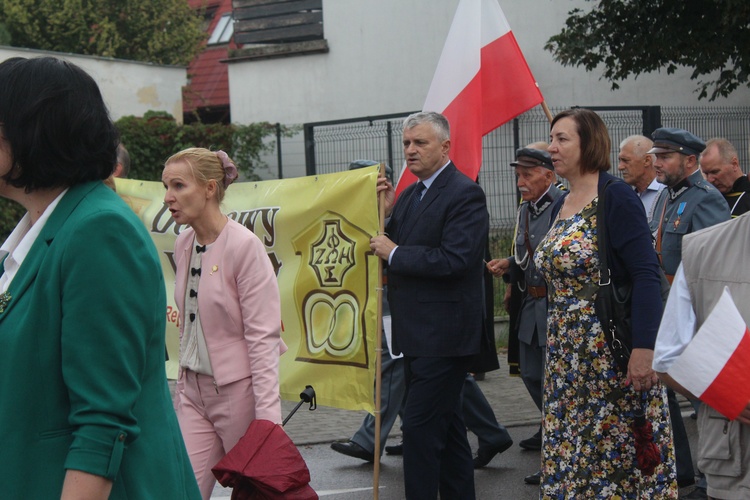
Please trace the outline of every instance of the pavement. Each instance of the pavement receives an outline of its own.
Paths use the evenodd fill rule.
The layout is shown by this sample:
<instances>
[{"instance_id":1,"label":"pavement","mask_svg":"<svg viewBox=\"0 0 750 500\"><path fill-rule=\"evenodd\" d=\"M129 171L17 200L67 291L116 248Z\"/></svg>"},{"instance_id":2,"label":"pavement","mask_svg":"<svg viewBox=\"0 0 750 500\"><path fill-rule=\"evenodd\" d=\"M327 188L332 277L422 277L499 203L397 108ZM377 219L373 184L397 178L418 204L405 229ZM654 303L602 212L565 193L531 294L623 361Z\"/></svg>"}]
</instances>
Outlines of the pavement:
<instances>
[{"instance_id":1,"label":"pavement","mask_svg":"<svg viewBox=\"0 0 750 500\"><path fill-rule=\"evenodd\" d=\"M349 439L361 425L365 413L320 406L309 412L309 404L303 404L285 425L284 429L298 448L310 469L312 486L321 498L354 500L376 498L388 500L403 499L403 475L401 457L386 455L381 458L376 477L374 465L339 454L330 449L330 442ZM510 377L505 353L499 352L500 369L487 373L479 385L492 407L499 422L507 428L516 443L534 434L538 428L541 416L526 390L521 377ZM488 466L475 472L476 498L509 499L539 499L538 487L525 485L522 478L537 471L540 463L540 453L526 451L514 444L509 450L495 457ZM687 401L683 400L683 415L694 450L697 439L694 421L688 417L692 411ZM229 498L232 491L217 485L211 498L217 500ZM282 416L286 418L298 402L282 401ZM397 424L388 438L389 444L396 444L401 440ZM470 436L471 448L476 451L476 437ZM375 482L378 486L378 496L373 495Z\"/></svg>"},{"instance_id":2,"label":"pavement","mask_svg":"<svg viewBox=\"0 0 750 500\"><path fill-rule=\"evenodd\" d=\"M501 352L498 357L500 361L500 369L487 373L483 381L478 382L485 396L490 403L499 422L507 427L539 424L541 416L528 393L520 377L512 377L508 375L508 367L505 353ZM320 406L314 411L307 411L309 405L304 404L285 425L285 430L297 446L332 442L338 440L348 439L359 427L365 415L363 411L350 411ZM282 414L285 418L297 403L282 401ZM396 425L390 438L400 436Z\"/></svg>"},{"instance_id":3,"label":"pavement","mask_svg":"<svg viewBox=\"0 0 750 500\"><path fill-rule=\"evenodd\" d=\"M361 425L365 412L318 406L316 410L310 412L308 404L303 404L285 425L284 429L298 448L311 472L311 485L321 498L348 500L373 498L374 465L339 454L330 449L330 443L349 439ZM520 377L509 377L505 351L498 354L500 369L485 374L485 379L478 382L485 396L490 403L499 422L508 428L516 443L521 440L534 434L538 428L541 416L529 395ZM379 499L403 499L403 476L400 457L385 455L381 458L379 474ZM539 454L522 450L514 443L513 450L523 461L530 462L512 469L518 473L514 484L529 496L520 496L516 493L506 498L538 498L538 488L523 485L523 477L536 471L539 464ZM215 500L226 499L231 496L231 490L223 488L217 484L211 498ZM501 463L499 455L485 470L477 471L476 483L483 476L489 480L495 463ZM398 444L401 436L397 422L388 438L388 444ZM282 417L286 418L298 402L282 401ZM475 437L471 436L470 441L474 452L477 445ZM476 498L488 498L479 494L479 484ZM512 454L510 449L501 456Z\"/></svg>"}]
</instances>

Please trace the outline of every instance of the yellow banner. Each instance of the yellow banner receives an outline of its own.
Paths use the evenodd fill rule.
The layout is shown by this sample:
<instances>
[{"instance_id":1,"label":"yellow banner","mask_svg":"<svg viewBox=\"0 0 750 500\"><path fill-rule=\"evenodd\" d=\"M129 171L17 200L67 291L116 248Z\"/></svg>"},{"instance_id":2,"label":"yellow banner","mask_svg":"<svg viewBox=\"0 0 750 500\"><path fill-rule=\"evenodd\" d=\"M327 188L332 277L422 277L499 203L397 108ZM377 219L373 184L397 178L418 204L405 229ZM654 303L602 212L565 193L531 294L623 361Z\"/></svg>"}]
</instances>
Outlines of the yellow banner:
<instances>
[{"instance_id":1,"label":"yellow banner","mask_svg":"<svg viewBox=\"0 0 750 500\"><path fill-rule=\"evenodd\" d=\"M233 184L227 191L221 209L231 218L251 229L263 242L276 271L281 295L282 337L290 349L280 358L281 398L297 402L307 384L315 388L318 403L325 406L373 411L378 273L378 260L370 251L368 239L379 231L376 186L378 166L339 173L282 180ZM117 191L143 221L158 248L167 286L167 374L171 379L177 375L178 341L178 313L173 299L175 274L173 255L175 238L185 226L175 224L163 200L165 187L160 183L117 178Z\"/></svg>"}]
</instances>

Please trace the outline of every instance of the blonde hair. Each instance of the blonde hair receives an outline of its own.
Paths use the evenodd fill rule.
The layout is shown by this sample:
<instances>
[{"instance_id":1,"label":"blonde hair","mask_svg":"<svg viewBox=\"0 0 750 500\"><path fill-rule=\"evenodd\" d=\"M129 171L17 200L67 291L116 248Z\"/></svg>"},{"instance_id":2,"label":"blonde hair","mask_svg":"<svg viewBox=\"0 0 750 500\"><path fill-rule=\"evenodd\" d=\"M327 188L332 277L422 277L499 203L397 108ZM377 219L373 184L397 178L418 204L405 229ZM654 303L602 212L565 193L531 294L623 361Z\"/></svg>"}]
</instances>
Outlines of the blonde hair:
<instances>
[{"instance_id":1,"label":"blonde hair","mask_svg":"<svg viewBox=\"0 0 750 500\"><path fill-rule=\"evenodd\" d=\"M220 203L225 196L226 188L239 176L234 162L222 151L211 151L205 148L188 148L173 155L166 160L165 165L176 162L182 161L188 164L196 181L202 185L206 185L209 181L215 180L217 188L217 199Z\"/></svg>"}]
</instances>

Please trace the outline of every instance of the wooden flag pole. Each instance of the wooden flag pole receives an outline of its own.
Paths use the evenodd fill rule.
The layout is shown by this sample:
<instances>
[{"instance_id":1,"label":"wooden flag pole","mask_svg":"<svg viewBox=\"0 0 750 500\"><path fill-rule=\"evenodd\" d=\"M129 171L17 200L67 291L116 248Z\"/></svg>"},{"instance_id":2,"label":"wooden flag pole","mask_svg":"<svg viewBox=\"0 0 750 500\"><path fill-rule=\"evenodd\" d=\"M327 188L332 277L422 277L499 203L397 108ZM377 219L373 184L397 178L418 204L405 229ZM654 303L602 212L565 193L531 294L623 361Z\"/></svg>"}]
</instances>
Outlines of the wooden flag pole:
<instances>
[{"instance_id":1,"label":"wooden flag pole","mask_svg":"<svg viewBox=\"0 0 750 500\"><path fill-rule=\"evenodd\" d=\"M553 119L553 117L547 105L545 100L543 100L541 104L543 110L549 122L551 123Z\"/></svg>"},{"instance_id":2,"label":"wooden flag pole","mask_svg":"<svg viewBox=\"0 0 750 500\"><path fill-rule=\"evenodd\" d=\"M379 483L381 443L381 396L382 386L381 382L382 372L382 334L383 322L382 315L383 285L383 263L382 259L378 258L378 268L376 320L376 366L375 389L375 416L374 451L373 496L375 500L379 499ZM384 234L385 224L385 190L379 192L378 206L379 208L379 230L378 234ZM385 162L381 162L379 169L379 177L385 177Z\"/></svg>"}]
</instances>

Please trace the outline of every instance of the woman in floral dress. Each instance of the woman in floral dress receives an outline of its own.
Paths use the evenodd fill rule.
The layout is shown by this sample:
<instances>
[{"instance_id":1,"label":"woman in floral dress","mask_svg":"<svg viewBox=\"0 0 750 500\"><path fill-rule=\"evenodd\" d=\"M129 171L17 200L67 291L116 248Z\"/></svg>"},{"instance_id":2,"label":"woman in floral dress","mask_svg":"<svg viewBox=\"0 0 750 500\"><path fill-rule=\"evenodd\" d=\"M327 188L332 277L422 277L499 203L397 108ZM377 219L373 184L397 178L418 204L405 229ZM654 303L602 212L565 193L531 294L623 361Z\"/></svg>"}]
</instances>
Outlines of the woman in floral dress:
<instances>
[{"instance_id":1,"label":"woman in floral dress","mask_svg":"<svg viewBox=\"0 0 750 500\"><path fill-rule=\"evenodd\" d=\"M636 499L677 498L675 464L665 387L661 384L652 368L653 348L661 315L660 278L657 258L652 246L645 213L638 198L624 182L615 182L607 189L605 218L608 226L608 258L615 283L631 282L633 286L632 312L633 350L626 374L619 370L607 345L594 305L600 273L597 234L597 205L599 184L615 178L608 174L610 142L606 127L597 113L583 109L571 109L558 114L553 121L549 151L557 174L568 180L570 189L551 228L535 254L536 264L545 276L549 286L548 335L544 396L541 498L619 498ZM634 435L632 429L634 410L642 407L652 425L661 460L653 475L645 475L637 467Z\"/></svg>"}]
</instances>

